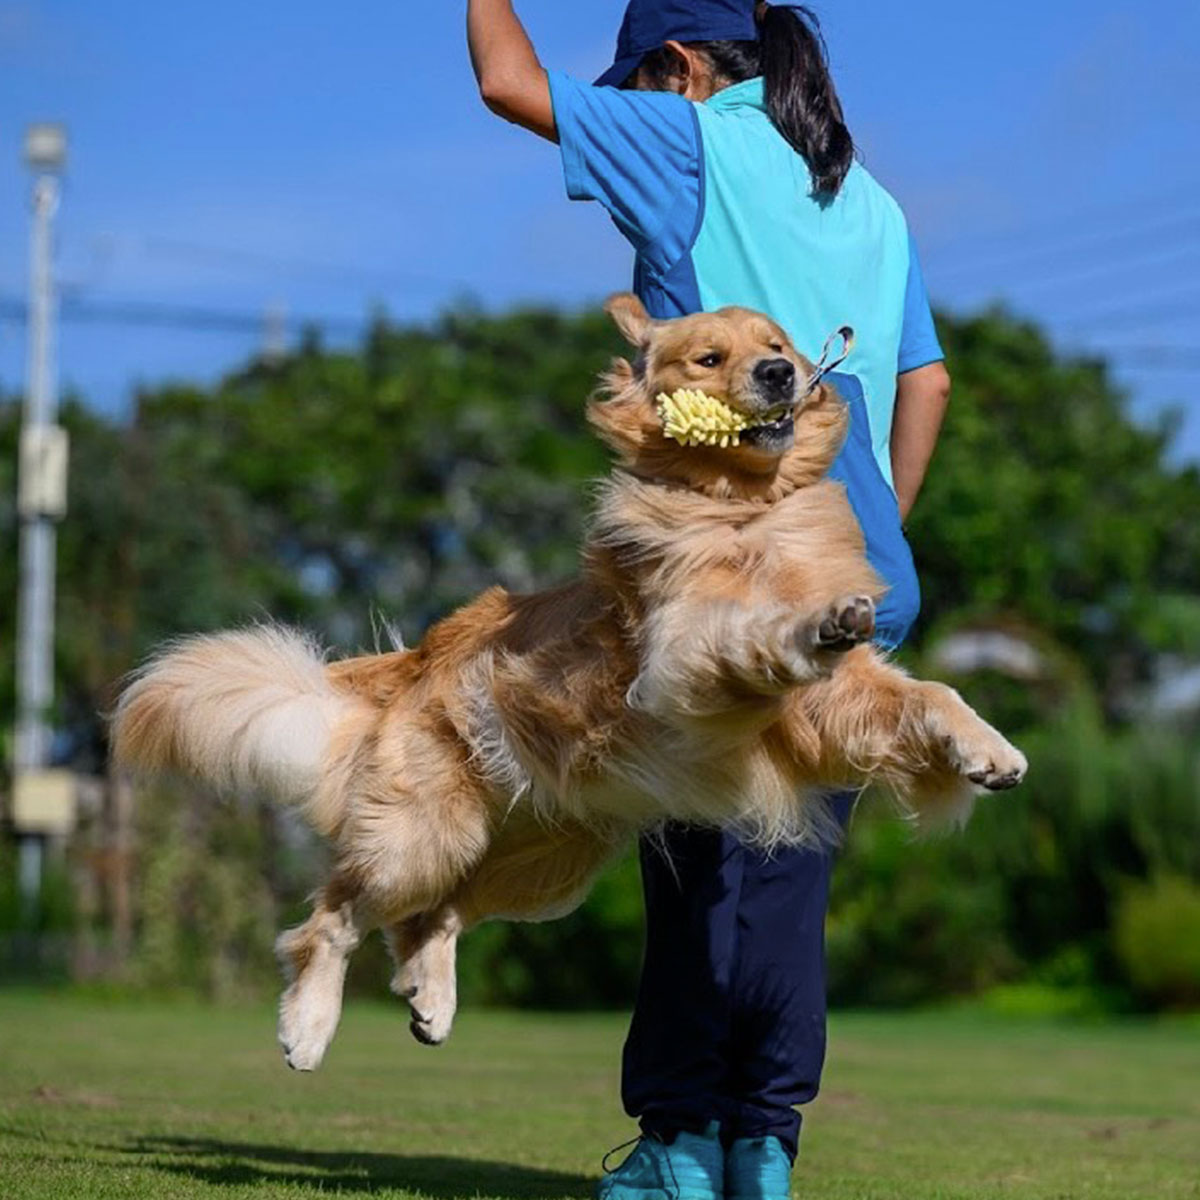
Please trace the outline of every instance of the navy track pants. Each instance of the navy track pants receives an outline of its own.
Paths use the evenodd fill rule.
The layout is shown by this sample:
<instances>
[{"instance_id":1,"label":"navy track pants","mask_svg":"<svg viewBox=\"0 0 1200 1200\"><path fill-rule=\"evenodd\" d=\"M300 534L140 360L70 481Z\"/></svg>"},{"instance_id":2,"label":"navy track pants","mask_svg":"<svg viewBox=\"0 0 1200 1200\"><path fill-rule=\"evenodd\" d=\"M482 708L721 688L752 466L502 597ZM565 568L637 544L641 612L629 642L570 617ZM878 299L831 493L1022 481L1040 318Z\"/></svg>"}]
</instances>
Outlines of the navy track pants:
<instances>
[{"instance_id":1,"label":"navy track pants","mask_svg":"<svg viewBox=\"0 0 1200 1200\"><path fill-rule=\"evenodd\" d=\"M645 962L623 1060L622 1100L629 1115L639 1119L644 1132L670 1138L680 1130L700 1131L713 1119L720 1120L724 1139L772 1134L796 1157L801 1116L793 1109L817 1094L825 1052L824 925L834 850L781 849L769 854L744 845L729 832L672 824L665 831L665 847L648 838L641 843L641 861L647 917ZM855 799L849 794L833 802L844 826Z\"/></svg>"}]
</instances>

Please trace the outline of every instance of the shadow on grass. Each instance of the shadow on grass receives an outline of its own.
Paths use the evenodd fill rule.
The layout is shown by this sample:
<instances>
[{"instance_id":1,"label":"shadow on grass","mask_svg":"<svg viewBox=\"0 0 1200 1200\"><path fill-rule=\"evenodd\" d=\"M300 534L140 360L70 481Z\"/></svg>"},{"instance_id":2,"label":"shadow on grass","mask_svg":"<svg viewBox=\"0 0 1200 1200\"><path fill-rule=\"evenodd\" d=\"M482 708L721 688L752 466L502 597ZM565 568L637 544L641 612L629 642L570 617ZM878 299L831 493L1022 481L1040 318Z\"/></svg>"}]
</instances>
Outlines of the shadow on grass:
<instances>
[{"instance_id":1,"label":"shadow on grass","mask_svg":"<svg viewBox=\"0 0 1200 1200\"><path fill-rule=\"evenodd\" d=\"M457 1200L485 1196L502 1196L520 1200L555 1200L591 1197L595 1181L576 1175L511 1164L447 1156L385 1154L374 1152L313 1151L300 1148L182 1137L144 1137L120 1146L121 1151L146 1157L146 1166L215 1185L262 1185L272 1183L311 1186L316 1193L372 1193L388 1188L419 1192L436 1200Z\"/></svg>"}]
</instances>

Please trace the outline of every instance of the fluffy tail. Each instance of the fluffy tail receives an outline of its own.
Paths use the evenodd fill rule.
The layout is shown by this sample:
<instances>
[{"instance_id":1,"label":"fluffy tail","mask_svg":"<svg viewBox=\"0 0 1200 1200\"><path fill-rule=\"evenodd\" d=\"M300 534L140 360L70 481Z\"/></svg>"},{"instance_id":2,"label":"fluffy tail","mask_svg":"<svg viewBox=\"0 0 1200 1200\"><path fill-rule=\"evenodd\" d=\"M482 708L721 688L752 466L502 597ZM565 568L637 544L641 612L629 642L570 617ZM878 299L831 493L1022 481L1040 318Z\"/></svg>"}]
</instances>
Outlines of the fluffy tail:
<instances>
[{"instance_id":1,"label":"fluffy tail","mask_svg":"<svg viewBox=\"0 0 1200 1200\"><path fill-rule=\"evenodd\" d=\"M245 630L184 639L170 645L137 671L120 699L113 721L113 753L118 762L141 771L177 770L227 791L261 790L286 803L314 804L334 728L359 702L331 687L321 651L307 637L279 627L261 626Z\"/></svg>"}]
</instances>

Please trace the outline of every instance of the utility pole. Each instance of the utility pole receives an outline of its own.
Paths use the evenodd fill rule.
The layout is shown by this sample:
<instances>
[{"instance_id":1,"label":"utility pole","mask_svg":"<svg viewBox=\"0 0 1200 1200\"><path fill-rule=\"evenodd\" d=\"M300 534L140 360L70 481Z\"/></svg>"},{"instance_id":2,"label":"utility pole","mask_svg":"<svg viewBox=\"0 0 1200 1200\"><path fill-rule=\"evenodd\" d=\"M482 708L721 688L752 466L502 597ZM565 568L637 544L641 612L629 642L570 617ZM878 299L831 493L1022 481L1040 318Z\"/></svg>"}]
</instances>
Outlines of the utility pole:
<instances>
[{"instance_id":1,"label":"utility pole","mask_svg":"<svg viewBox=\"0 0 1200 1200\"><path fill-rule=\"evenodd\" d=\"M278 366L285 360L287 353L287 309L284 303L277 301L268 305L264 314L263 340L260 358L266 366Z\"/></svg>"},{"instance_id":2,"label":"utility pole","mask_svg":"<svg viewBox=\"0 0 1200 1200\"><path fill-rule=\"evenodd\" d=\"M44 837L63 826L63 796L53 773L48 773L51 749L49 713L53 698L56 521L65 514L67 436L57 422L54 334L55 303L52 226L59 202L60 176L66 157L66 131L58 124L36 124L27 128L24 159L33 172L27 384L20 445L18 510L21 522L16 678L17 712L14 771L14 825L20 839L19 881L27 913L35 913L41 884Z\"/></svg>"}]
</instances>

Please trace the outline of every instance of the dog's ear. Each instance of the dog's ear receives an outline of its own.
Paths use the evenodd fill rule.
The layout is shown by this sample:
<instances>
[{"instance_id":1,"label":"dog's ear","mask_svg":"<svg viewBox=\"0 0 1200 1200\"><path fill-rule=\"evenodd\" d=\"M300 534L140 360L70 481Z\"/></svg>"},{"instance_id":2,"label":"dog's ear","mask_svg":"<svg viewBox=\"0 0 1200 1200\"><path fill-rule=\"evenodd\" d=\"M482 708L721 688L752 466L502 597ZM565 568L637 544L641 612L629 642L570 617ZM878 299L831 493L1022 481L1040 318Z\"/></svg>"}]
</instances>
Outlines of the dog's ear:
<instances>
[{"instance_id":1,"label":"dog's ear","mask_svg":"<svg viewBox=\"0 0 1200 1200\"><path fill-rule=\"evenodd\" d=\"M617 293L609 298L604 307L626 340L639 349L643 349L648 345L655 322L648 314L639 298L631 292Z\"/></svg>"}]
</instances>

